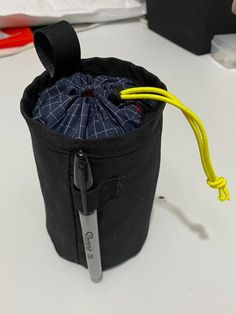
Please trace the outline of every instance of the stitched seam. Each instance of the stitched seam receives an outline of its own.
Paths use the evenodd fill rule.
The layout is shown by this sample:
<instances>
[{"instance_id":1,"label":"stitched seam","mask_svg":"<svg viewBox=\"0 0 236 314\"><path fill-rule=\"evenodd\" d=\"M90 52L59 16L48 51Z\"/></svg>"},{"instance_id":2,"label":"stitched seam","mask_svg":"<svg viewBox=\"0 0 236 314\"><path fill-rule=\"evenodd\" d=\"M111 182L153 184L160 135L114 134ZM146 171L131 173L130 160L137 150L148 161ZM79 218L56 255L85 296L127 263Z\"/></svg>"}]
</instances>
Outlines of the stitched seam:
<instances>
[{"instance_id":1,"label":"stitched seam","mask_svg":"<svg viewBox=\"0 0 236 314\"><path fill-rule=\"evenodd\" d=\"M70 196L72 208L73 219L74 229L75 232L74 233L76 249L77 257L79 263L80 261L79 249L78 240L78 230L76 218L75 207L73 198L72 189L71 175L72 165L72 158L70 155L69 160L69 174L68 172L69 180L69 186Z\"/></svg>"}]
</instances>

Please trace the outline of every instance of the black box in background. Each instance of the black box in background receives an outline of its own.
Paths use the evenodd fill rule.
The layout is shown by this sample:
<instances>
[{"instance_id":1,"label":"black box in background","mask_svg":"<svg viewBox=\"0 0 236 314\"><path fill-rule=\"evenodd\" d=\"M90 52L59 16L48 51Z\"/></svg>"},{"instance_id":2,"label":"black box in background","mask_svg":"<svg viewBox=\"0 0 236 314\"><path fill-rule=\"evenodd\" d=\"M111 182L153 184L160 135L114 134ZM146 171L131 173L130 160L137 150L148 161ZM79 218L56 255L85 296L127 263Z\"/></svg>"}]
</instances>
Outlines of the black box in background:
<instances>
[{"instance_id":1,"label":"black box in background","mask_svg":"<svg viewBox=\"0 0 236 314\"><path fill-rule=\"evenodd\" d=\"M232 8L233 0L151 0L147 0L147 12L149 28L186 49L198 55L204 54L210 52L212 38L215 34L236 33L236 16L232 12Z\"/></svg>"}]
</instances>

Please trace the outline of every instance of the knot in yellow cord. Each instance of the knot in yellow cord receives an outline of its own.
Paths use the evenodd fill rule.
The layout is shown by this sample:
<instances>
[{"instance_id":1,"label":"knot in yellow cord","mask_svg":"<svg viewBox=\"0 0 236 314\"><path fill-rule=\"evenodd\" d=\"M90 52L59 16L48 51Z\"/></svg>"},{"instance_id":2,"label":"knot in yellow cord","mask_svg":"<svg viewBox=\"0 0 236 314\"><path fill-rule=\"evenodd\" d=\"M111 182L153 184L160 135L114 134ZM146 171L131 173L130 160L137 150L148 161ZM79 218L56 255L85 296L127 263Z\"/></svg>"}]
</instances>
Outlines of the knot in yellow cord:
<instances>
[{"instance_id":1,"label":"knot in yellow cord","mask_svg":"<svg viewBox=\"0 0 236 314\"><path fill-rule=\"evenodd\" d=\"M230 200L229 192L226 186L227 185L227 181L222 177L216 177L214 181L207 180L207 184L212 188L218 189L219 191L218 199L221 201Z\"/></svg>"},{"instance_id":2,"label":"knot in yellow cord","mask_svg":"<svg viewBox=\"0 0 236 314\"><path fill-rule=\"evenodd\" d=\"M215 177L217 178L213 181L210 181L208 178L207 183L211 188L218 188L216 189L224 188L226 186L227 182L225 179L226 178L220 177Z\"/></svg>"}]
</instances>

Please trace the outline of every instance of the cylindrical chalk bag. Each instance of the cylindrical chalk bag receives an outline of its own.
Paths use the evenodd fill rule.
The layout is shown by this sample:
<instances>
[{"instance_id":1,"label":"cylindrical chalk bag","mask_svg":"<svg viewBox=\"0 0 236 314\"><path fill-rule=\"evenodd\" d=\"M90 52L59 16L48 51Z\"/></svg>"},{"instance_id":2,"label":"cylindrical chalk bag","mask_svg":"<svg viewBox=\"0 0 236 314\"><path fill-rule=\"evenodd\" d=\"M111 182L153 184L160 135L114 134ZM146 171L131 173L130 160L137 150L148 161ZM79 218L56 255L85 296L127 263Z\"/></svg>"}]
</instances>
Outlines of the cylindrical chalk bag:
<instances>
[{"instance_id":1,"label":"cylindrical chalk bag","mask_svg":"<svg viewBox=\"0 0 236 314\"><path fill-rule=\"evenodd\" d=\"M144 69L129 62L113 58L99 58L81 59L79 42L73 28L65 21L35 31L35 45L38 56L47 70L40 75L26 88L21 103L21 111L30 129L35 159L46 210L46 221L47 229L58 253L61 257L88 267L92 279L97 282L102 276L102 271L121 263L138 253L144 242L148 231L150 215L154 198L159 170L162 126L162 115L165 103L169 103L182 110L189 122L196 136L209 185L219 189L221 201L229 198L225 179L216 177L210 162L206 135L199 119L172 95L166 91L165 85L154 75Z\"/></svg>"}]
</instances>

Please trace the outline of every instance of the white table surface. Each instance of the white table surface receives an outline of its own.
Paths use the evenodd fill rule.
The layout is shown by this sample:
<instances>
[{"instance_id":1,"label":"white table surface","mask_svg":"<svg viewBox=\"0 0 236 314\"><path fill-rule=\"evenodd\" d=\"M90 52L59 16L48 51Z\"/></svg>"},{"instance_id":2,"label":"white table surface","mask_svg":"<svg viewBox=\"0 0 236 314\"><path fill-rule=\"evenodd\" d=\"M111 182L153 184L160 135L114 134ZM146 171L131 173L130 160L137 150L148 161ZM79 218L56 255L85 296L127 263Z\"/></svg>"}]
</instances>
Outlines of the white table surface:
<instances>
[{"instance_id":1,"label":"white table surface","mask_svg":"<svg viewBox=\"0 0 236 314\"><path fill-rule=\"evenodd\" d=\"M19 111L19 103L24 89L43 69L33 49L11 57L0 59L0 142L1 146L0 161L0 314L96 314L117 313L204 314L236 314L236 211L235 204L236 182L236 151L235 147L236 125L235 121L236 109L236 71L225 69L216 63L209 55L195 56L147 29L145 25L138 22L129 22L107 25L79 34L83 57L100 56L113 56L127 60L143 66L161 78L172 92L199 115L205 125L208 134L213 161L217 174L225 176L228 180L232 198L230 202L221 203L216 199L217 191L209 189L205 183L205 176L202 170L195 140L191 130L182 114L168 105L165 110L162 149L162 159L157 191L158 195L164 195L167 200L155 200L148 238L141 252L136 256L122 265L104 273L104 280L99 284L95 284L90 281L86 269L62 259L56 253L46 231L44 206L35 167L28 128Z\"/></svg>"}]
</instances>

